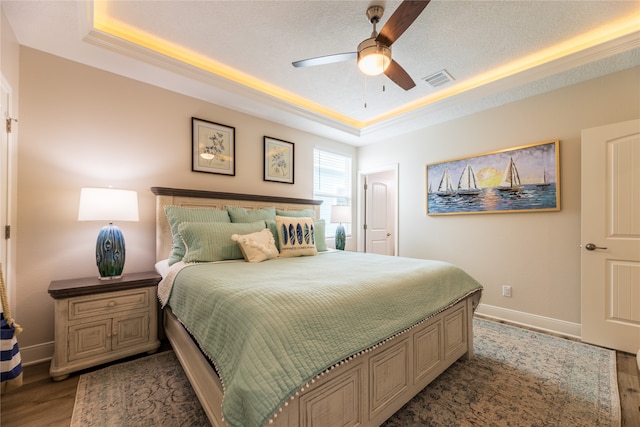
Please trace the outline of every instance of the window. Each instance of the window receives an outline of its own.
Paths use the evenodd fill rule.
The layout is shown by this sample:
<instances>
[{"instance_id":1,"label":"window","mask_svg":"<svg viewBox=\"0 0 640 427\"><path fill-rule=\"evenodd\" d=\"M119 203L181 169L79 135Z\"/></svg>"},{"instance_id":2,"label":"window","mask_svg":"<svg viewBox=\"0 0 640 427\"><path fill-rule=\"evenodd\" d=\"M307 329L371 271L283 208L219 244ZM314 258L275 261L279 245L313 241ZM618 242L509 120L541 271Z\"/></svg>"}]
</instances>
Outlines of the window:
<instances>
[{"instance_id":1,"label":"window","mask_svg":"<svg viewBox=\"0 0 640 427\"><path fill-rule=\"evenodd\" d=\"M326 223L326 236L331 237L335 235L335 230L338 224L334 224L330 223L330 214L332 205L352 205L351 192L351 178L352 160L350 156L314 148L314 190L313 195L314 199L324 201L320 207L320 218L325 219ZM343 224L347 235L351 234L351 224Z\"/></svg>"}]
</instances>

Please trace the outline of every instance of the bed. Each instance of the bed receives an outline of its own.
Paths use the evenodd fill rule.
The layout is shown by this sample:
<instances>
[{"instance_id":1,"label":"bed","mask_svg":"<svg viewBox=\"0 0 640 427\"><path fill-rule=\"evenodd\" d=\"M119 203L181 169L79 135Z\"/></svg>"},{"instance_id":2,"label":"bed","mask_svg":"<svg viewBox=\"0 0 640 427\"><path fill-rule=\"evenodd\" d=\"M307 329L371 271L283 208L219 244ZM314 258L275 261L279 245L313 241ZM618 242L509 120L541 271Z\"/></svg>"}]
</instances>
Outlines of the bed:
<instances>
[{"instance_id":1,"label":"bed","mask_svg":"<svg viewBox=\"0 0 640 427\"><path fill-rule=\"evenodd\" d=\"M318 218L320 202L311 200L154 187L152 191L156 196L156 257L163 280L159 287L159 297L163 307L164 331L213 426L329 426L342 425L379 426L460 357L473 358L472 318L483 288L463 271L447 263L340 251L323 250L312 256L277 257L253 263L240 260L194 263L195 243L188 238L201 239L205 225L199 222L179 225L187 244L187 254L169 267L164 263L174 250L175 217L169 222L165 209L186 209L257 213L271 209L278 212L278 227L284 221L309 225L299 236L322 236ZM274 228L275 237L285 241L287 227ZM229 226L247 233L257 233L246 224ZM210 225L214 229L229 230L227 226ZM261 228L269 230L269 221Z\"/></svg>"}]
</instances>

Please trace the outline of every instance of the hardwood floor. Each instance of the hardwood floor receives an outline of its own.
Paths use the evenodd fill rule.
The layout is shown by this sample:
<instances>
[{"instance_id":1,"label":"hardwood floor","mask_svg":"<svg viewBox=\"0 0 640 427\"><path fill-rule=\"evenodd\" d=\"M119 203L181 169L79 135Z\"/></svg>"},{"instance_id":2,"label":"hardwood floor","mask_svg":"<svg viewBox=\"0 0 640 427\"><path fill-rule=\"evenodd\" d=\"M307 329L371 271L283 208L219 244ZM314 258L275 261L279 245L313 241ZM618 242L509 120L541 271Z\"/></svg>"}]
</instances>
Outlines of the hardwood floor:
<instances>
[{"instance_id":1,"label":"hardwood floor","mask_svg":"<svg viewBox=\"0 0 640 427\"><path fill-rule=\"evenodd\" d=\"M7 427L14 426L42 426L69 427L74 404L79 375L72 375L69 379L59 382L53 382L49 376L49 363L36 364L23 368L23 385L19 389L3 394L0 403L0 425Z\"/></svg>"},{"instance_id":2,"label":"hardwood floor","mask_svg":"<svg viewBox=\"0 0 640 427\"><path fill-rule=\"evenodd\" d=\"M621 427L629 427L640 426L640 370L635 355L627 353L617 352L617 375L620 398L622 420Z\"/></svg>"},{"instance_id":3,"label":"hardwood floor","mask_svg":"<svg viewBox=\"0 0 640 427\"><path fill-rule=\"evenodd\" d=\"M76 390L80 374L87 371L80 372L73 374L66 380L59 382L53 382L49 376L49 362L25 367L23 377L24 384L21 388L2 395L0 402L0 426L5 427L21 427L25 426L42 427L68 427L72 416ZM640 376L635 355L617 352L617 372L621 406L622 422L621 427L635 427L640 426ZM171 347L164 341L159 351L166 351Z\"/></svg>"}]
</instances>

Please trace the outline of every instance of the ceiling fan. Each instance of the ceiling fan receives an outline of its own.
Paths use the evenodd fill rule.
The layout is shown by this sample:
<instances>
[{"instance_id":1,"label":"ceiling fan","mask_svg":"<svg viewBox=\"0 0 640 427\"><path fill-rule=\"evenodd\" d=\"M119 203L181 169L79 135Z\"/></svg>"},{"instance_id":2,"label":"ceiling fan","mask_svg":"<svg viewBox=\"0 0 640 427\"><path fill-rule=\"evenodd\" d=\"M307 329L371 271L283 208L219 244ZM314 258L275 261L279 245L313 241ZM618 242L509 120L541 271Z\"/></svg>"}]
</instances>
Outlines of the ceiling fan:
<instances>
[{"instance_id":1,"label":"ceiling fan","mask_svg":"<svg viewBox=\"0 0 640 427\"><path fill-rule=\"evenodd\" d=\"M348 61L356 59L359 68L364 74L373 76L383 73L396 84L405 90L413 88L416 84L408 74L391 56L391 45L407 30L428 4L430 0L422 0L414 1L404 0L395 11L378 34L376 30L376 26L383 14L384 10L381 6L370 6L366 13L369 22L373 24L373 31L370 38L364 40L358 46L357 52L349 52L324 56L301 60L291 63L295 67L306 67Z\"/></svg>"}]
</instances>

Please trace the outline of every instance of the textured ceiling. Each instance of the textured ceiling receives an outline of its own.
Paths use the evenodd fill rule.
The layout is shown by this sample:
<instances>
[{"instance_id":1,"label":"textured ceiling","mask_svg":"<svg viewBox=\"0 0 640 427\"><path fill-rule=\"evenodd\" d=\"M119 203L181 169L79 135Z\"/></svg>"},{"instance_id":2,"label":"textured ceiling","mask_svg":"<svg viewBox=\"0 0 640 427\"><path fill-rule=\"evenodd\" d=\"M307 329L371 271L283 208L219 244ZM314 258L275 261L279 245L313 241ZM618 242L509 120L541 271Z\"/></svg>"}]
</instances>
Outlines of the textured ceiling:
<instances>
[{"instance_id":1,"label":"textured ceiling","mask_svg":"<svg viewBox=\"0 0 640 427\"><path fill-rule=\"evenodd\" d=\"M306 68L293 68L291 61L330 54L355 51L358 43L370 36L372 28L364 13L371 4L382 5L386 11L377 29L381 28L401 1L123 1L95 2L78 1L2 1L2 7L20 43L25 45L222 105L355 145L361 145L449 119L640 64L640 1L432 1L406 32L392 46L394 59L408 72L418 86L405 92L384 76L364 78L353 61ZM436 90L421 79L444 69L456 80Z\"/></svg>"}]
</instances>

